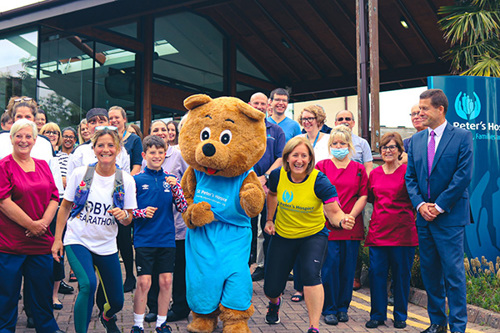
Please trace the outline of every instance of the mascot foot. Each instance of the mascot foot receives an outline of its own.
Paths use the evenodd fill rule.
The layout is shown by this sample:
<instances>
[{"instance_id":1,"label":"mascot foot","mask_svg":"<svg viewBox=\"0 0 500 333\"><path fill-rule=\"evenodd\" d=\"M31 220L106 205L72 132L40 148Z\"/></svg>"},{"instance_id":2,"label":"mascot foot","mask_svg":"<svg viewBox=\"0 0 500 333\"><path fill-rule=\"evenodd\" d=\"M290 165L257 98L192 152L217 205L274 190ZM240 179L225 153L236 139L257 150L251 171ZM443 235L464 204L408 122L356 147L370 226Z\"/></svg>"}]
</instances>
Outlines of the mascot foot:
<instances>
[{"instance_id":1,"label":"mascot foot","mask_svg":"<svg viewBox=\"0 0 500 333\"><path fill-rule=\"evenodd\" d=\"M217 327L218 317L220 313L219 308L213 312L209 314L198 314L192 311L193 319L189 325L187 326L188 332L197 333L210 333L214 331Z\"/></svg>"},{"instance_id":2,"label":"mascot foot","mask_svg":"<svg viewBox=\"0 0 500 333\"><path fill-rule=\"evenodd\" d=\"M240 311L227 308L220 304L221 313L220 318L223 323L223 333L251 333L251 332L248 326L248 322L249 318L253 315L254 311L254 306L252 305L245 311Z\"/></svg>"}]
</instances>

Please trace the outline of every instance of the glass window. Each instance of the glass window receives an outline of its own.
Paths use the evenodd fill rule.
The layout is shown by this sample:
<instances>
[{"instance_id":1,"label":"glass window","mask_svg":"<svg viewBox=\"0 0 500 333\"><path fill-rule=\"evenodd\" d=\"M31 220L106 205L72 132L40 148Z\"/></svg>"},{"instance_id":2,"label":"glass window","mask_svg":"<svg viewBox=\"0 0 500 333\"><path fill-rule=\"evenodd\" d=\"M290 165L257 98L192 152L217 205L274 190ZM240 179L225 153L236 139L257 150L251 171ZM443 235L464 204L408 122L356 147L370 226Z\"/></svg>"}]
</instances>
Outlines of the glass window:
<instances>
[{"instance_id":1,"label":"glass window","mask_svg":"<svg viewBox=\"0 0 500 333\"><path fill-rule=\"evenodd\" d=\"M223 92L223 35L207 20L193 13L185 12L155 18L154 45L155 55L153 69L153 79L191 89L219 92Z\"/></svg>"},{"instance_id":2,"label":"glass window","mask_svg":"<svg viewBox=\"0 0 500 333\"><path fill-rule=\"evenodd\" d=\"M20 32L0 37L0 50L2 50L0 54L0 108L4 110L11 96L19 96L23 95L36 98L36 80L38 37L38 31L32 28L30 31Z\"/></svg>"},{"instance_id":3,"label":"glass window","mask_svg":"<svg viewBox=\"0 0 500 333\"><path fill-rule=\"evenodd\" d=\"M103 57L100 62L96 61L95 76L95 106L108 109L112 106L120 106L124 108L127 113L127 118L129 122L140 120L140 111L136 106L135 102L136 88L136 53L100 43L96 43L96 52Z\"/></svg>"},{"instance_id":4,"label":"glass window","mask_svg":"<svg viewBox=\"0 0 500 333\"><path fill-rule=\"evenodd\" d=\"M108 29L115 32L134 38L138 39L137 32L137 22L131 22L133 23L129 23L116 26L108 27L106 28Z\"/></svg>"},{"instance_id":5,"label":"glass window","mask_svg":"<svg viewBox=\"0 0 500 333\"><path fill-rule=\"evenodd\" d=\"M269 81L269 78L264 75L243 53L238 49L236 55L237 71L266 81Z\"/></svg>"},{"instance_id":6,"label":"glass window","mask_svg":"<svg viewBox=\"0 0 500 333\"><path fill-rule=\"evenodd\" d=\"M40 79L38 87L38 92L40 108L47 112L49 121L55 122L62 128L68 126L77 126L88 110L93 107L92 98L92 82L94 62L92 44L77 36L69 35L63 35L58 32L43 29L40 48Z\"/></svg>"}]
</instances>

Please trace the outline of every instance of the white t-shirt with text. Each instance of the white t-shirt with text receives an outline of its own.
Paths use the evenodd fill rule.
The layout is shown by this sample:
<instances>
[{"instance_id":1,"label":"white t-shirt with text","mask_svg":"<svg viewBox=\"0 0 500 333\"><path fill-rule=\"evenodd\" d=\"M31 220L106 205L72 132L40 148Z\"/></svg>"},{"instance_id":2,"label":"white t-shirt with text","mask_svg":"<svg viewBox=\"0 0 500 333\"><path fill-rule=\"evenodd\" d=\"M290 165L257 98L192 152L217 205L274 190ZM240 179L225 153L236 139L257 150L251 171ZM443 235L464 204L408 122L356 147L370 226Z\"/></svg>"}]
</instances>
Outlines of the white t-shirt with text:
<instances>
[{"instance_id":1,"label":"white t-shirt with text","mask_svg":"<svg viewBox=\"0 0 500 333\"><path fill-rule=\"evenodd\" d=\"M116 239L118 231L118 223L108 210L113 209L113 201L112 196L114 189L114 182L115 176L103 177L96 173L95 171L87 201L88 209L83 209L78 216L69 219L67 223L67 228L64 239L64 245L71 245L78 244L83 246L92 252L99 255L109 255L117 252L117 246ZM124 200L124 209L137 209L135 180L127 172L123 172L123 178L125 195ZM67 183L64 199L73 202L75 195L75 191L82 181L87 169L85 165L74 170Z\"/></svg>"}]
</instances>

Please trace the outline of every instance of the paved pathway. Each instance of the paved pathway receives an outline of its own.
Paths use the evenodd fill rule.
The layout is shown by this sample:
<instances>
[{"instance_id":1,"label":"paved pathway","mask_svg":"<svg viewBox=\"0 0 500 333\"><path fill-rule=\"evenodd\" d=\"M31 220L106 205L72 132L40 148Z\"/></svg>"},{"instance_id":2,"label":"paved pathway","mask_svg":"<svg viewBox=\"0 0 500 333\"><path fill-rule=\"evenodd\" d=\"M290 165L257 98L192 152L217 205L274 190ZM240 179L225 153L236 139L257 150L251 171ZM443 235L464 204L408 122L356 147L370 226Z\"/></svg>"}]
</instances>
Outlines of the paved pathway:
<instances>
[{"instance_id":1,"label":"paved pathway","mask_svg":"<svg viewBox=\"0 0 500 333\"><path fill-rule=\"evenodd\" d=\"M340 323L336 326L330 326L321 321L320 328L321 333L328 332L368 332L372 333L389 332L409 332L414 333L423 331L429 324L426 309L412 304L409 307L409 317L407 321L407 328L398 330L393 328L392 321L392 307L389 307L388 316L389 320L386 321L386 326L380 326L376 329L368 329L364 326L369 317L370 306L369 289L364 288L354 294L349 313L350 320L346 323ZM293 282L288 282L284 297L284 301L280 311L281 323L276 325L269 325L264 322L264 318L267 311L267 300L263 293L263 281L254 282L254 291L253 302L256 312L250 320L249 325L253 333L267 332L292 333L307 332L308 324L308 319L305 302L295 303L291 302L290 298L293 292ZM63 310L55 311L56 319L61 329L68 333L74 332L73 319L73 307L76 297L76 292L72 295L59 295L64 306ZM126 293L124 308L118 315L118 324L122 332L130 332L133 322L133 293ZM97 317L97 308L95 307L88 332L105 332ZM482 326L475 324L469 324L467 332L471 333L488 332L499 332L499 330L486 326ZM26 315L20 311L16 332L34 333L35 329L26 329ZM173 328L173 332L187 332L186 327L191 316L186 320L168 324ZM145 333L154 333L154 325L146 323ZM220 321L216 332L222 332L222 325ZM76 290L77 283L72 284Z\"/></svg>"}]
</instances>

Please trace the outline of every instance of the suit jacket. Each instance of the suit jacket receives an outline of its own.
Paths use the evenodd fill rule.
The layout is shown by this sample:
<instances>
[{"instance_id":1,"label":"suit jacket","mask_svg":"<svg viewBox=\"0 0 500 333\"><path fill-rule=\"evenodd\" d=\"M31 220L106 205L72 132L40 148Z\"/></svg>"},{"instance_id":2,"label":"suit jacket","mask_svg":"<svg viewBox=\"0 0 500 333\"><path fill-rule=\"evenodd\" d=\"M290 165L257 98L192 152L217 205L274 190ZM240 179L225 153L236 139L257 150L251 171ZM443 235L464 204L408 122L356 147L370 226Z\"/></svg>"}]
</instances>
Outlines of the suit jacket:
<instances>
[{"instance_id":1,"label":"suit jacket","mask_svg":"<svg viewBox=\"0 0 500 333\"><path fill-rule=\"evenodd\" d=\"M443 226L463 226L470 223L470 211L468 187L472 178L473 156L472 133L466 130L454 127L448 123L446 126L436 151L429 178L428 173L427 152L428 130L422 131L413 135L408 154L408 165L405 179L409 195L415 209L420 203L425 202L435 203L445 211L436 218L432 223L438 223ZM417 213L417 226L425 226L429 223L421 215ZM428 177L430 182L430 199L428 195Z\"/></svg>"}]
</instances>

